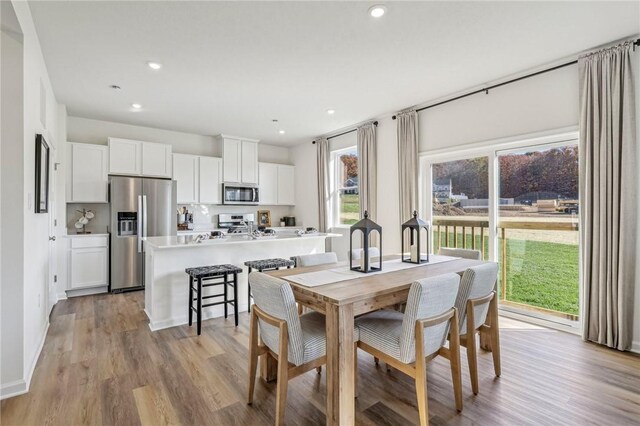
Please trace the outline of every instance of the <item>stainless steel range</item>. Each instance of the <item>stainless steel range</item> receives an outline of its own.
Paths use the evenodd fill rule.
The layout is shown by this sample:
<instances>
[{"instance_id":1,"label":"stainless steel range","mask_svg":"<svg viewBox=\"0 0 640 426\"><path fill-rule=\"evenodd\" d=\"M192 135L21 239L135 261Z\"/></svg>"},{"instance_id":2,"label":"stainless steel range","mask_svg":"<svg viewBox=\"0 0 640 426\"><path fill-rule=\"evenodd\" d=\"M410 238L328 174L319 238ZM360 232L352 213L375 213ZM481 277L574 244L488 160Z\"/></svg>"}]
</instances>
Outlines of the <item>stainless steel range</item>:
<instances>
[{"instance_id":1,"label":"stainless steel range","mask_svg":"<svg viewBox=\"0 0 640 426\"><path fill-rule=\"evenodd\" d=\"M248 213L244 214L218 214L218 227L221 229L227 229L227 234L246 234L250 232L255 222L255 215L252 213Z\"/></svg>"}]
</instances>

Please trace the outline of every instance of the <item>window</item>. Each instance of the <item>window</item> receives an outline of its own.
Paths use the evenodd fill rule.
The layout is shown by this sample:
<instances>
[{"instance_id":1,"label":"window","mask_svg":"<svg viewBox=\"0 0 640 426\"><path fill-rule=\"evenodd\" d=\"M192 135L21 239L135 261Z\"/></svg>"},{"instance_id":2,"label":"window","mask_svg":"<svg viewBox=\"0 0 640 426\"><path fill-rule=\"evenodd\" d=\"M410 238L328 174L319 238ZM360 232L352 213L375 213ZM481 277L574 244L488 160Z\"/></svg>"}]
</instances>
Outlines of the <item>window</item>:
<instances>
[{"instance_id":1,"label":"window","mask_svg":"<svg viewBox=\"0 0 640 426\"><path fill-rule=\"evenodd\" d=\"M356 223L360 217L358 167L357 147L353 146L348 148L333 152L334 182L333 203L334 219L335 225L350 225Z\"/></svg>"}]
</instances>

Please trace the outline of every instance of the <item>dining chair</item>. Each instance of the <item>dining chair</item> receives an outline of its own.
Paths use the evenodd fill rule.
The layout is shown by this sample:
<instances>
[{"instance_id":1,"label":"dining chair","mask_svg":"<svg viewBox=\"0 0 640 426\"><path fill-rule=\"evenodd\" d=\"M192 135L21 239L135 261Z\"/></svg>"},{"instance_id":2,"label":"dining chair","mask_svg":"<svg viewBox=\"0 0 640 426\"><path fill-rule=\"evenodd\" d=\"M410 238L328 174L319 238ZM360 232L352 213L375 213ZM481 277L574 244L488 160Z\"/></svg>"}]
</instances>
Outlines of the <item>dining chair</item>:
<instances>
[{"instance_id":1,"label":"dining chair","mask_svg":"<svg viewBox=\"0 0 640 426\"><path fill-rule=\"evenodd\" d=\"M336 253L332 252L327 252L323 253L319 253L303 255L293 256L290 259L294 261L296 267L302 267L315 266L334 263L338 263L338 259Z\"/></svg>"},{"instance_id":2,"label":"dining chair","mask_svg":"<svg viewBox=\"0 0 640 426\"><path fill-rule=\"evenodd\" d=\"M479 250L466 249L456 248L452 248L440 247L438 254L443 255L468 259L477 260L482 260L482 252Z\"/></svg>"},{"instance_id":3,"label":"dining chair","mask_svg":"<svg viewBox=\"0 0 640 426\"><path fill-rule=\"evenodd\" d=\"M286 404L288 381L315 368L320 372L319 368L326 363L326 349L325 316L315 311L298 316L293 290L287 281L258 272L252 272L249 276L254 302L251 312L249 346L249 379L247 404L252 404L255 385L257 364L259 356L270 356L277 360L276 413L275 424L279 425L283 424ZM360 337L356 327L354 333L354 342Z\"/></svg>"},{"instance_id":4,"label":"dining chair","mask_svg":"<svg viewBox=\"0 0 640 426\"><path fill-rule=\"evenodd\" d=\"M459 314L459 324L460 344L466 348L468 362L473 393L478 394L477 344L476 335L480 335L481 346L492 352L495 376L499 377L501 373L500 350L498 317L497 296L495 289L498 271L498 263L493 262L470 268L465 271L462 277L455 305Z\"/></svg>"},{"instance_id":5,"label":"dining chair","mask_svg":"<svg viewBox=\"0 0 640 426\"><path fill-rule=\"evenodd\" d=\"M381 310L364 315L356 320L360 335L358 347L413 378L415 382L420 421L421 425L428 425L428 404L426 378L426 363L438 355L442 355L450 361L456 408L458 412L462 410L462 385L461 378L458 317L454 306L460 282L460 276L452 273L419 280L411 284L405 314L391 310ZM449 348L444 346L450 333Z\"/></svg>"}]
</instances>

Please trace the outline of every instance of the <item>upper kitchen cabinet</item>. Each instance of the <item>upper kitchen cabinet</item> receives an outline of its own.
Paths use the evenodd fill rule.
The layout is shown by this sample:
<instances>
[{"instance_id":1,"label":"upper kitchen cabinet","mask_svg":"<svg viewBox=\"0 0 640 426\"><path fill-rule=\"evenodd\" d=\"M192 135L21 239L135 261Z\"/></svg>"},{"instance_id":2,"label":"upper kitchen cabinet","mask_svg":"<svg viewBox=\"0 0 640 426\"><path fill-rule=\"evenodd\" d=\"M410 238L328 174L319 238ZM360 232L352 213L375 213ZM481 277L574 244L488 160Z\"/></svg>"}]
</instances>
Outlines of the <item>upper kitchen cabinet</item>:
<instances>
[{"instance_id":1,"label":"upper kitchen cabinet","mask_svg":"<svg viewBox=\"0 0 640 426\"><path fill-rule=\"evenodd\" d=\"M109 138L109 174L140 176L161 177L172 177L171 145L115 138Z\"/></svg>"},{"instance_id":2,"label":"upper kitchen cabinet","mask_svg":"<svg viewBox=\"0 0 640 426\"><path fill-rule=\"evenodd\" d=\"M236 137L224 135L220 135L219 138L222 142L223 158L223 182L258 184L258 141L250 139Z\"/></svg>"},{"instance_id":3,"label":"upper kitchen cabinet","mask_svg":"<svg viewBox=\"0 0 640 426\"><path fill-rule=\"evenodd\" d=\"M199 157L199 202L202 204L222 204L222 176L223 162L221 158L207 157Z\"/></svg>"},{"instance_id":4,"label":"upper kitchen cabinet","mask_svg":"<svg viewBox=\"0 0 640 426\"><path fill-rule=\"evenodd\" d=\"M295 181L295 166L267 163L260 162L259 167L260 205L295 205L294 183Z\"/></svg>"},{"instance_id":5,"label":"upper kitchen cabinet","mask_svg":"<svg viewBox=\"0 0 640 426\"><path fill-rule=\"evenodd\" d=\"M181 154L173 154L173 179L177 181L177 203L182 204L186 203L189 204L198 202L199 181L198 170L198 156Z\"/></svg>"},{"instance_id":6,"label":"upper kitchen cabinet","mask_svg":"<svg viewBox=\"0 0 640 426\"><path fill-rule=\"evenodd\" d=\"M69 143L67 151L68 164L67 169L66 202L80 202L103 203L108 202L108 148L105 146L89 144L75 143Z\"/></svg>"},{"instance_id":7,"label":"upper kitchen cabinet","mask_svg":"<svg viewBox=\"0 0 640 426\"><path fill-rule=\"evenodd\" d=\"M173 154L173 179L177 181L177 200L178 204L221 204L222 164L222 159L218 158L179 154Z\"/></svg>"}]
</instances>

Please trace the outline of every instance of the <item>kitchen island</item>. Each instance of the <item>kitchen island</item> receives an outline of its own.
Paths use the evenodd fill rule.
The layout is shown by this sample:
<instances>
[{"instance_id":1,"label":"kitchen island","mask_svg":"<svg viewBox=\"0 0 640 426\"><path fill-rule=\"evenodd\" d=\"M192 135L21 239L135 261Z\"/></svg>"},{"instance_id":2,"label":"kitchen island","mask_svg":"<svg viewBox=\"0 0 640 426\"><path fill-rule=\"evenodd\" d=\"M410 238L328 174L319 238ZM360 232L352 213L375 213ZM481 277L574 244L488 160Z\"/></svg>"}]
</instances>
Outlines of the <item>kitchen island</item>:
<instances>
[{"instance_id":1,"label":"kitchen island","mask_svg":"<svg viewBox=\"0 0 640 426\"><path fill-rule=\"evenodd\" d=\"M246 235L238 236L229 236L224 239L213 239L197 242L194 235L144 238L145 254L145 311L150 321L149 326L153 331L188 323L188 278L184 268L222 264L232 264L242 268L244 273L238 275L238 311L242 312L247 310L247 294L248 288L247 269L244 265L245 261L272 258L283 258L287 259L292 256L325 252L325 239L341 235L320 233L301 237L294 234L288 234L254 239ZM203 308L203 319L218 317L224 314L223 305ZM220 292L222 287L209 289L212 292Z\"/></svg>"}]
</instances>

